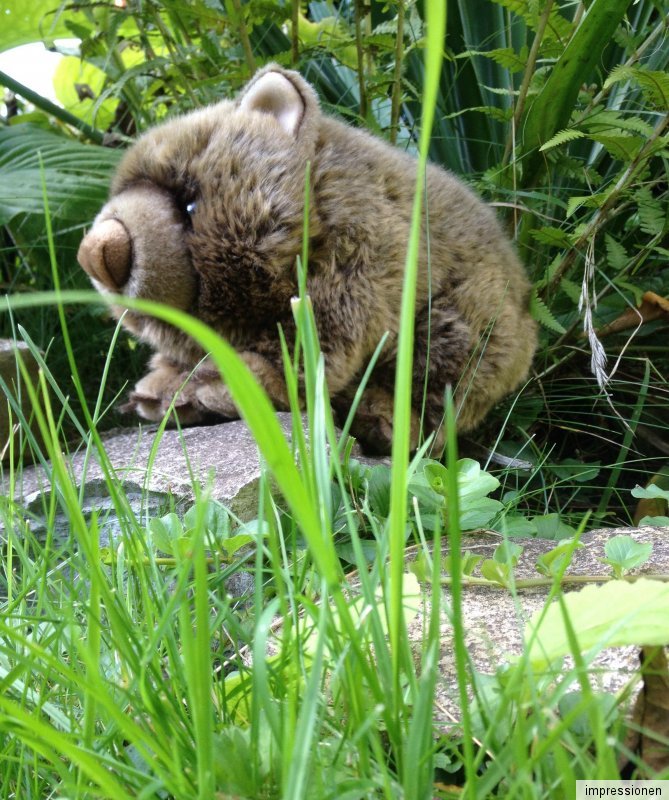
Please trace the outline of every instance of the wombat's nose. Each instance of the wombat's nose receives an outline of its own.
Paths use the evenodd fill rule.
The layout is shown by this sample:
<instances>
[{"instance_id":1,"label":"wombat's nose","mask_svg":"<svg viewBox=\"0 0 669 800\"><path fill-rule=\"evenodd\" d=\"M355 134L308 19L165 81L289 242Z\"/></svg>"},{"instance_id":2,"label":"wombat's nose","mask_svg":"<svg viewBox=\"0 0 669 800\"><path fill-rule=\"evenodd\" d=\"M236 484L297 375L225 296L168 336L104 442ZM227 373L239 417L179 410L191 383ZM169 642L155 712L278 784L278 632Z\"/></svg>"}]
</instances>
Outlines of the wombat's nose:
<instances>
[{"instance_id":1,"label":"wombat's nose","mask_svg":"<svg viewBox=\"0 0 669 800\"><path fill-rule=\"evenodd\" d=\"M77 256L79 263L88 274L112 290L117 290L125 284L129 276L132 258L132 249L130 236L126 228L119 220L109 219L96 224L81 242Z\"/></svg>"}]
</instances>

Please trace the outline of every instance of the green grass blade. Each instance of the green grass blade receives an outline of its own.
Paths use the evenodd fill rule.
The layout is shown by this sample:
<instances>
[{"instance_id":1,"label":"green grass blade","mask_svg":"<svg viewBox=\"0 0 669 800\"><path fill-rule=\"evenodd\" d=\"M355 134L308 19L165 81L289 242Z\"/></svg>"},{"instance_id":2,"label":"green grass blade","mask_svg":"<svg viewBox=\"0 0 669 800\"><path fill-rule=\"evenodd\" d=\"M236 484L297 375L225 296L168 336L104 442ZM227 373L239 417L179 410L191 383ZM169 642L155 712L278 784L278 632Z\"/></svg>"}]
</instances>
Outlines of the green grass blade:
<instances>
[{"instance_id":1,"label":"green grass blade","mask_svg":"<svg viewBox=\"0 0 669 800\"><path fill-rule=\"evenodd\" d=\"M418 160L411 230L407 251L402 299L394 401L394 426L392 448L391 495L389 532L390 544L390 587L389 632L393 655L393 676L392 699L398 712L401 701L400 678L402 660L403 626L402 590L404 566L405 530L407 515L407 472L409 457L412 402L412 376L416 285L422 216L422 207L426 165L438 88L446 23L446 6L441 3L430 3L428 7L429 18L426 57L426 73L419 161Z\"/></svg>"}]
</instances>

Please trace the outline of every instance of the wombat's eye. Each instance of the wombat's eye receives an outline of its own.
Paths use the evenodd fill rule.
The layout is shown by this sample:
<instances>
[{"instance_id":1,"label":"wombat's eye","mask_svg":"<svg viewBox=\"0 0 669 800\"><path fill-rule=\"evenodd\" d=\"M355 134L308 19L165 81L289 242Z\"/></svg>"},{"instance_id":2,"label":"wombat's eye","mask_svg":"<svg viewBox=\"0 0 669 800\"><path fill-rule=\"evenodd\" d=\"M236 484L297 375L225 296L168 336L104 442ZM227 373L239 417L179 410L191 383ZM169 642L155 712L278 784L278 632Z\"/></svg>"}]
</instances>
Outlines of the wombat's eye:
<instances>
[{"instance_id":1,"label":"wombat's eye","mask_svg":"<svg viewBox=\"0 0 669 800\"><path fill-rule=\"evenodd\" d=\"M186 206L186 213L190 216L192 216L196 210L198 204L194 201L189 203Z\"/></svg>"}]
</instances>

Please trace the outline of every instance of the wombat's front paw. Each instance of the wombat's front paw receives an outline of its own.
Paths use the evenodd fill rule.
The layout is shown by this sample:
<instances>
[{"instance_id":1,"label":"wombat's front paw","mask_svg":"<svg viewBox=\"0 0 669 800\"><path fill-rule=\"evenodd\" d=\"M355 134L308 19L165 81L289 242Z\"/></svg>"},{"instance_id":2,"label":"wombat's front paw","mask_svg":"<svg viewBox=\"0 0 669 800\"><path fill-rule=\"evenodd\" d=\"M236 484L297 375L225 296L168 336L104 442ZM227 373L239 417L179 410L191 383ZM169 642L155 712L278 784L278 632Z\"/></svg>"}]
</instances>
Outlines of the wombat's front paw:
<instances>
[{"instance_id":1,"label":"wombat's front paw","mask_svg":"<svg viewBox=\"0 0 669 800\"><path fill-rule=\"evenodd\" d=\"M188 371L180 371L170 364L161 363L138 382L123 410L127 412L133 412L145 419L153 421L161 421L172 405L181 425L190 425L226 419L235 419L239 416L227 388L222 382L218 373L210 368L200 368L192 374Z\"/></svg>"}]
</instances>

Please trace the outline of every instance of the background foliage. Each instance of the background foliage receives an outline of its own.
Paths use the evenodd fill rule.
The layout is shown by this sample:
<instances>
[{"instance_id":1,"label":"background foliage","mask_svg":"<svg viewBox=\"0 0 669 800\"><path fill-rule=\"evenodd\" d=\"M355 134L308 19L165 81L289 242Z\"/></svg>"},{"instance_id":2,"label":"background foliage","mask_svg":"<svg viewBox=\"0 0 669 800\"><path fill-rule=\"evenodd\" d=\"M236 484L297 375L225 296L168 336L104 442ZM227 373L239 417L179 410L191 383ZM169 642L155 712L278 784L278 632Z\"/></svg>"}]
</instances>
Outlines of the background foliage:
<instances>
[{"instance_id":1,"label":"background foliage","mask_svg":"<svg viewBox=\"0 0 669 800\"><path fill-rule=\"evenodd\" d=\"M533 311L542 325L542 340L532 383L493 415L476 437L525 468L505 471L503 491L508 498L522 490L525 503L536 511L562 513L577 519L585 509L595 510L604 522L631 519L621 492L663 471L669 455L667 357L669 270L667 263L667 132L669 93L666 4L658 0L593 0L589 3L524 0L449 0L447 37L430 157L463 177L499 207L534 282ZM316 86L325 109L415 151L423 78L424 2L316 2L293 4L279 0L206 0L61 4L44 0L29 5L7 2L0 47L7 48L39 35L49 43L64 35L80 39L80 52L63 60L54 81L64 109L88 126L83 133L35 97L33 109L22 102L0 122L0 268L5 292L26 292L51 287L41 202L43 169L56 236L56 251L63 287L87 285L74 257L81 232L104 200L108 177L126 141L156 121L234 93L267 60L297 67ZM75 344L84 377L96 386L110 334L96 310L69 311L81 336ZM125 338L111 379L112 395L137 376L147 355ZM39 310L18 319L44 348L59 329L55 313ZM60 355L55 346L50 361L57 375Z\"/></svg>"}]
</instances>

